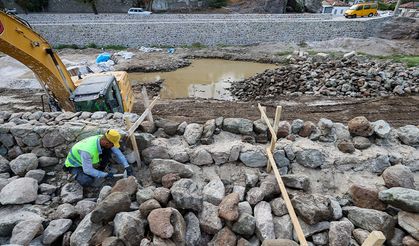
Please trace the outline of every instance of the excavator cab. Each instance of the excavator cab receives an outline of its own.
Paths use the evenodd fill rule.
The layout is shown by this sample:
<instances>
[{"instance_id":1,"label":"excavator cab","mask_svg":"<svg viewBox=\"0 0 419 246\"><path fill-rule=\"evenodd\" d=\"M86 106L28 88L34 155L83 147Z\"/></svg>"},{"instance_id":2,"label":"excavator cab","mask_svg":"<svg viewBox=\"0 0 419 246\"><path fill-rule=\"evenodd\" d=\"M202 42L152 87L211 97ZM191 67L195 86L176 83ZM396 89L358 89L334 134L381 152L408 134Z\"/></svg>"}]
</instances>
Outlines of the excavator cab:
<instances>
[{"instance_id":1,"label":"excavator cab","mask_svg":"<svg viewBox=\"0 0 419 246\"><path fill-rule=\"evenodd\" d=\"M71 95L70 100L74 103L76 111L84 111L93 112L97 111L116 112L122 112L123 114L124 110L122 102L122 98L118 84L114 76L110 75L97 75L93 76L89 76L84 78L80 84Z\"/></svg>"}]
</instances>

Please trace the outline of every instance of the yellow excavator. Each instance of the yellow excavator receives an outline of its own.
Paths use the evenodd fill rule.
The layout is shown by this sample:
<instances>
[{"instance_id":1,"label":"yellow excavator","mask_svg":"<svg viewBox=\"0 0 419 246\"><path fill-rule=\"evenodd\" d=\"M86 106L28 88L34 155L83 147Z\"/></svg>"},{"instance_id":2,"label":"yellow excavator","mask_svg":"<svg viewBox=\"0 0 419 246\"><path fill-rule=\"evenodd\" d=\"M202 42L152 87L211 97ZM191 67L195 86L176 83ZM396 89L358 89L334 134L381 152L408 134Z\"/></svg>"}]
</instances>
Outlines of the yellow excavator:
<instances>
[{"instance_id":1,"label":"yellow excavator","mask_svg":"<svg viewBox=\"0 0 419 246\"><path fill-rule=\"evenodd\" d=\"M6 14L0 10L0 51L12 57L25 65L32 70L43 88L47 94L50 102L56 109L68 111L84 111L131 112L134 102L134 94L126 72L121 71L98 73L89 73L82 77L79 73L72 76L51 46L43 37L33 30L27 22L17 16Z\"/></svg>"}]
</instances>

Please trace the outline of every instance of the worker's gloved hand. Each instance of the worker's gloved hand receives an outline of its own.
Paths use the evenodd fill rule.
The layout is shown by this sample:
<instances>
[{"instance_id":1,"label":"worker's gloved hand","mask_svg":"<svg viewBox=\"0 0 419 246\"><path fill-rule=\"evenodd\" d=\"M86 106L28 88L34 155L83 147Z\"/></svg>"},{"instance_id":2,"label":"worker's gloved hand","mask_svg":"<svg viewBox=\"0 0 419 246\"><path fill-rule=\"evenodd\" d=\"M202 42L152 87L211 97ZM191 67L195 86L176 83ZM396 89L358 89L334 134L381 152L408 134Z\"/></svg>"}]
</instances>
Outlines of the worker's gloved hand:
<instances>
[{"instance_id":1,"label":"worker's gloved hand","mask_svg":"<svg viewBox=\"0 0 419 246\"><path fill-rule=\"evenodd\" d=\"M133 170L131 166L129 166L125 168L126 171L128 176L132 176L133 174Z\"/></svg>"},{"instance_id":2,"label":"worker's gloved hand","mask_svg":"<svg viewBox=\"0 0 419 246\"><path fill-rule=\"evenodd\" d=\"M108 179L112 179L114 176L114 174L112 173L108 173L106 177L104 178Z\"/></svg>"}]
</instances>

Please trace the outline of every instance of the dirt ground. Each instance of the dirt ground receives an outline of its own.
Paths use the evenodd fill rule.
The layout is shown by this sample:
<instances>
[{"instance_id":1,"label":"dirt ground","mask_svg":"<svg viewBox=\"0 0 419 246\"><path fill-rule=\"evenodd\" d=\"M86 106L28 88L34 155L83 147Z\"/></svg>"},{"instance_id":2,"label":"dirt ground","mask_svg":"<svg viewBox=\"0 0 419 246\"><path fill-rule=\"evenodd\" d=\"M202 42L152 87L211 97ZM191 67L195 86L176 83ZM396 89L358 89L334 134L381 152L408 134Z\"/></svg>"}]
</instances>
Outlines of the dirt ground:
<instances>
[{"instance_id":1,"label":"dirt ground","mask_svg":"<svg viewBox=\"0 0 419 246\"><path fill-rule=\"evenodd\" d=\"M321 118L327 118L337 122L346 122L353 117L364 115L371 121L382 119L387 121L394 126L400 126L410 124L419 125L419 95L414 96L359 99L355 98L317 97L279 98L259 102L233 102L199 99L192 99L160 100L153 110L155 116L179 121L200 122L219 117L242 117L252 119L260 118L260 114L256 107L258 103L268 106L268 116L273 116L277 105L283 106L282 119L287 120L299 119L317 121ZM118 63L114 68L118 70L149 72L154 71L170 71L190 64L190 59L197 58L219 58L231 60L245 60L272 63L281 63L289 53L295 50L303 50L311 52L348 52L354 50L361 53L380 56L389 56L398 54L411 55L419 55L419 43L410 40L398 41L371 38L369 39L341 39L323 42L316 42L305 44L301 47L294 44L267 44L251 46L232 47L192 48L177 48L175 54L168 55L163 48L162 52L146 53L141 52L136 49L128 49L136 54L132 60L126 60L117 56ZM7 74L7 76L0 76L0 110L7 110L16 112L42 110L41 92L29 70L9 57L0 55L0 74ZM95 49L87 49L79 50L65 49L59 51L59 55L67 66L84 64L89 65L94 64L95 57L103 51ZM136 86L137 103L133 111L140 114L143 110L139 90Z\"/></svg>"}]
</instances>

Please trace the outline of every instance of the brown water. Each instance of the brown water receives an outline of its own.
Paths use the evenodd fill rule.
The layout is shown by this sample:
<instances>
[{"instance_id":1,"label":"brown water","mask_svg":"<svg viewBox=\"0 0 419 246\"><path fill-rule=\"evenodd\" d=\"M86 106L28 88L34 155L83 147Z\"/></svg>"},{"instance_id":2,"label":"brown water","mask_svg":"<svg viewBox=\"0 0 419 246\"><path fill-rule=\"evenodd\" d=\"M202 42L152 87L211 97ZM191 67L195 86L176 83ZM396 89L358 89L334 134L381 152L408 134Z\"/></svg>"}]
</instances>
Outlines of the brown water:
<instances>
[{"instance_id":1,"label":"brown water","mask_svg":"<svg viewBox=\"0 0 419 246\"><path fill-rule=\"evenodd\" d=\"M224 100L229 100L233 99L232 95L227 89L231 86L231 82L245 79L269 69L278 67L272 64L265 64L252 62L234 61L215 59L198 59L192 61L191 65L187 67L181 68L171 72L141 73L130 73L129 78L133 85L152 82L164 79L163 86L160 93L161 98L171 99L176 98L185 98L189 97L196 98L208 98Z\"/></svg>"}]
</instances>

